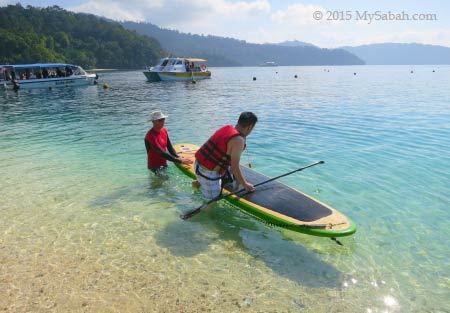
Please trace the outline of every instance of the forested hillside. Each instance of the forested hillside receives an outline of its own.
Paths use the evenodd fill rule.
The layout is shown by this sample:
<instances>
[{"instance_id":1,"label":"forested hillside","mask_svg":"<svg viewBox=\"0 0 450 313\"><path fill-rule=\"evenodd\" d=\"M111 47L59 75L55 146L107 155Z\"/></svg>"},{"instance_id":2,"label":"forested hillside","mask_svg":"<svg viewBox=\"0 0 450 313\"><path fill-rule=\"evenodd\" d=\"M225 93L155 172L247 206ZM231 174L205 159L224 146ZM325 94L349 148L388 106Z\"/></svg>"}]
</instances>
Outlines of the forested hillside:
<instances>
[{"instance_id":1,"label":"forested hillside","mask_svg":"<svg viewBox=\"0 0 450 313\"><path fill-rule=\"evenodd\" d=\"M108 21L93 15L70 12L56 6L44 8L37 8L29 6L25 8L18 4L0 8L0 64L57 62L72 63L88 68L138 69L155 63L162 55L166 54L156 40L125 29L119 23Z\"/></svg>"},{"instance_id":2,"label":"forested hillside","mask_svg":"<svg viewBox=\"0 0 450 313\"><path fill-rule=\"evenodd\" d=\"M234 66L238 65L249 66L254 66L269 61L275 62L279 65L342 65L365 64L362 60L353 54L342 49L322 49L312 45L297 46L286 46L275 44L253 44L245 41L215 36L207 36L182 33L174 30L164 29L149 23L124 22L123 25L128 29L137 31L140 34L146 35L157 39L163 48L175 55L206 58L211 66Z\"/></svg>"}]
</instances>

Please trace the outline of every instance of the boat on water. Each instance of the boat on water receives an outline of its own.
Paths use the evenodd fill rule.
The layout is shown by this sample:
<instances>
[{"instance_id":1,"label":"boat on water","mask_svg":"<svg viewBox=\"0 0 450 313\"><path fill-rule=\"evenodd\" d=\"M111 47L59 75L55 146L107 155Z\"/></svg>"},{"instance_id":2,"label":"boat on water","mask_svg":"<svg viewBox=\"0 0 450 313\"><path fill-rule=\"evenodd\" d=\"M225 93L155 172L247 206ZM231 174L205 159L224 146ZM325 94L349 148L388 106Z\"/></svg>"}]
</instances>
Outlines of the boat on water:
<instances>
[{"instance_id":1,"label":"boat on water","mask_svg":"<svg viewBox=\"0 0 450 313\"><path fill-rule=\"evenodd\" d=\"M208 69L206 65L207 60L198 58L169 58L161 58L157 65L150 67L145 71L143 72L149 82L161 81L184 81L206 79L211 77L211 73Z\"/></svg>"},{"instance_id":2,"label":"boat on water","mask_svg":"<svg viewBox=\"0 0 450 313\"><path fill-rule=\"evenodd\" d=\"M88 73L81 67L76 65L63 63L38 63L34 64L0 65L0 86L2 86L6 89L29 89L42 88L65 87L72 86L93 85L98 78L98 75Z\"/></svg>"},{"instance_id":3,"label":"boat on water","mask_svg":"<svg viewBox=\"0 0 450 313\"><path fill-rule=\"evenodd\" d=\"M259 65L259 66L264 67L273 67L278 65L274 62L270 61L266 62L265 62Z\"/></svg>"}]
</instances>

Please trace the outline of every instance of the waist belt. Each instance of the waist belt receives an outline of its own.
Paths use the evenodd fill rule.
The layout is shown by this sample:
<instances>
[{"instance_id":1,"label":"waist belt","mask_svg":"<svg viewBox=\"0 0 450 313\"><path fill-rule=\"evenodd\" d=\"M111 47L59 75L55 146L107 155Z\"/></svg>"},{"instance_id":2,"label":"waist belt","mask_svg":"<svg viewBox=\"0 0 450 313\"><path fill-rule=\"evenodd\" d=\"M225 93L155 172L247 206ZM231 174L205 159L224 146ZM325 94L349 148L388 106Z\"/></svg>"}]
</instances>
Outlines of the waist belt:
<instances>
[{"instance_id":1,"label":"waist belt","mask_svg":"<svg viewBox=\"0 0 450 313\"><path fill-rule=\"evenodd\" d=\"M211 181L216 181L222 179L222 186L226 184L234 181L234 178L232 174L229 169L227 167L223 175L219 176L220 177L212 178L208 177L200 172L199 168L201 165L197 162L195 170L195 173L204 178Z\"/></svg>"},{"instance_id":2,"label":"waist belt","mask_svg":"<svg viewBox=\"0 0 450 313\"><path fill-rule=\"evenodd\" d=\"M195 173L204 178L208 180L214 181L218 180L222 178L222 176L217 177L215 178L211 178L201 173L199 169L200 165L198 162L197 162L195 170Z\"/></svg>"}]
</instances>

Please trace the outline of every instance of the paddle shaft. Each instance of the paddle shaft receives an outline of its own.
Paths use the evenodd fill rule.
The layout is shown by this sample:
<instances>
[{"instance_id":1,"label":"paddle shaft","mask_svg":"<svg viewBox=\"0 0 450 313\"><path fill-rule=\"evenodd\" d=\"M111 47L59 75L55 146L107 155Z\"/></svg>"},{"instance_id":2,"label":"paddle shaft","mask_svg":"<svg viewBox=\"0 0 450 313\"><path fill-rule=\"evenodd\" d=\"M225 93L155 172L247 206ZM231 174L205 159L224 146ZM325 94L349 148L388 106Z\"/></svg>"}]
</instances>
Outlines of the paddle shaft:
<instances>
[{"instance_id":1,"label":"paddle shaft","mask_svg":"<svg viewBox=\"0 0 450 313\"><path fill-rule=\"evenodd\" d=\"M246 190L247 189L242 188L242 189L222 195L222 194L210 200L205 204L186 214L181 215L179 216L183 219L187 219L197 214L204 208L210 204L214 202L218 201L227 197L233 195L240 193ZM254 187L260 186L262 185L278 179L292 174L303 170L316 165L325 163L323 162L325 161L319 161L306 166L305 166L284 174L280 175L259 183L255 184ZM251 192L247 192L243 194L242 193L243 196Z\"/></svg>"}]
</instances>

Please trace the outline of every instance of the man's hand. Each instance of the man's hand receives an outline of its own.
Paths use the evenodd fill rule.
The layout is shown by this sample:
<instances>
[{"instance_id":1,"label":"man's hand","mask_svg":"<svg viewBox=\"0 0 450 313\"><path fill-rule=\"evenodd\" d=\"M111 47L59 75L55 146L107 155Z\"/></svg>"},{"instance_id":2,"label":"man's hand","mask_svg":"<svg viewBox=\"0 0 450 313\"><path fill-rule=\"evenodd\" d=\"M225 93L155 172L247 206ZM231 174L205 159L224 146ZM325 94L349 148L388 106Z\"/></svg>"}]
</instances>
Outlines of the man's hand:
<instances>
[{"instance_id":1,"label":"man's hand","mask_svg":"<svg viewBox=\"0 0 450 313\"><path fill-rule=\"evenodd\" d=\"M194 162L190 159L188 158L184 158L183 157L179 158L179 159L182 165L183 164L188 165L193 163Z\"/></svg>"},{"instance_id":2,"label":"man's hand","mask_svg":"<svg viewBox=\"0 0 450 313\"><path fill-rule=\"evenodd\" d=\"M246 191L251 192L255 191L255 189L254 185L249 183L245 183L243 186Z\"/></svg>"}]
</instances>

